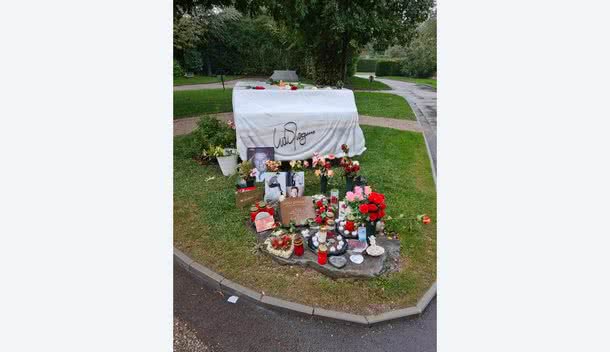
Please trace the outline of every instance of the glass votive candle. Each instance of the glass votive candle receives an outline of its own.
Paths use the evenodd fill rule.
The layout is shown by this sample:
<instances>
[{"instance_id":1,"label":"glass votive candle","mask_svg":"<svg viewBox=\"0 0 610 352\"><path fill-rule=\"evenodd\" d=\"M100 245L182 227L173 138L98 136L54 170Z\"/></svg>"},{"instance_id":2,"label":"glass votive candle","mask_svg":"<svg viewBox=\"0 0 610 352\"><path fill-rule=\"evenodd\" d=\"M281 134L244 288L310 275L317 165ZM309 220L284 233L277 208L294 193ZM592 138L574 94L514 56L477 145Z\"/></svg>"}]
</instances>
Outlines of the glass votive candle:
<instances>
[{"instance_id":1,"label":"glass votive candle","mask_svg":"<svg viewBox=\"0 0 610 352\"><path fill-rule=\"evenodd\" d=\"M330 194L330 203L335 206L338 205L339 198L339 190L337 189L331 189Z\"/></svg>"},{"instance_id":2,"label":"glass votive candle","mask_svg":"<svg viewBox=\"0 0 610 352\"><path fill-rule=\"evenodd\" d=\"M319 243L324 243L326 242L327 234L327 227L325 226L321 226L319 231L318 234L318 239Z\"/></svg>"},{"instance_id":3,"label":"glass votive candle","mask_svg":"<svg viewBox=\"0 0 610 352\"><path fill-rule=\"evenodd\" d=\"M320 244L318 248L318 264L323 265L325 265L327 262L327 249L326 245L322 244Z\"/></svg>"},{"instance_id":4,"label":"glass votive candle","mask_svg":"<svg viewBox=\"0 0 610 352\"><path fill-rule=\"evenodd\" d=\"M258 207L256 206L252 206L250 209L250 216L251 222L254 222L255 220L255 218L258 212Z\"/></svg>"},{"instance_id":5,"label":"glass votive candle","mask_svg":"<svg viewBox=\"0 0 610 352\"><path fill-rule=\"evenodd\" d=\"M302 256L304 253L303 238L299 236L297 236L294 241L294 254L297 256Z\"/></svg>"}]
</instances>

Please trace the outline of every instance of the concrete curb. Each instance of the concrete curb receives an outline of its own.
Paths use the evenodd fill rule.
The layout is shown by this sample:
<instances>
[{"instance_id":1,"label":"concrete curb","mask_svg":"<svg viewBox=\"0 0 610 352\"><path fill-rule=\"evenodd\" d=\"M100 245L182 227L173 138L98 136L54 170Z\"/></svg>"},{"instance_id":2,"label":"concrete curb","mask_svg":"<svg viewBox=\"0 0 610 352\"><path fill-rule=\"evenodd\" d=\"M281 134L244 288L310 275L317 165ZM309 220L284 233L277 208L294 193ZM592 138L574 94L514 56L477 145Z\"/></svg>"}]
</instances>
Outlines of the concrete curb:
<instances>
[{"instance_id":1,"label":"concrete curb","mask_svg":"<svg viewBox=\"0 0 610 352\"><path fill-rule=\"evenodd\" d=\"M178 249L174 247L174 262L184 268L190 273L201 281L205 285L213 289L222 291L225 294L243 297L257 304L266 306L275 310L285 311L302 315L311 316L321 319L336 321L352 324L370 326L398 319L413 318L417 317L422 314L431 301L436 295L436 283L434 283L420 299L415 307L410 307L391 311L376 315L365 316L336 311L329 310L318 307L312 307L266 295L255 291L227 279L206 267L198 263Z\"/></svg>"}]
</instances>

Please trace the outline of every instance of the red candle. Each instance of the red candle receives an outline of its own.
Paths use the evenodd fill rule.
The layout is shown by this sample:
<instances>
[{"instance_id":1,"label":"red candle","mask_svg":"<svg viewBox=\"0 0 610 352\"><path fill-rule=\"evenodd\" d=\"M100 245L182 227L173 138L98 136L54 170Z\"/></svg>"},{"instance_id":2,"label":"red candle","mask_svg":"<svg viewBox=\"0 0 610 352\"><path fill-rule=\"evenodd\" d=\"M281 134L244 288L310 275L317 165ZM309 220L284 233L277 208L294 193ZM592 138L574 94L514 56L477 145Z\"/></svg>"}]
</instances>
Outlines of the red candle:
<instances>
[{"instance_id":1,"label":"red candle","mask_svg":"<svg viewBox=\"0 0 610 352\"><path fill-rule=\"evenodd\" d=\"M255 218L258 213L258 208L255 206L250 208L250 214L251 222L254 222L255 220Z\"/></svg>"},{"instance_id":2,"label":"red candle","mask_svg":"<svg viewBox=\"0 0 610 352\"><path fill-rule=\"evenodd\" d=\"M297 256L301 256L304 254L303 239L300 237L298 237L294 242L294 254Z\"/></svg>"},{"instance_id":3,"label":"red candle","mask_svg":"<svg viewBox=\"0 0 610 352\"><path fill-rule=\"evenodd\" d=\"M320 244L320 245L318 248L318 263L321 265L323 265L327 263L327 249L326 245L322 244Z\"/></svg>"},{"instance_id":4,"label":"red candle","mask_svg":"<svg viewBox=\"0 0 610 352\"><path fill-rule=\"evenodd\" d=\"M273 216L274 214L274 208L272 206L268 205L266 207L266 211L271 215Z\"/></svg>"}]
</instances>

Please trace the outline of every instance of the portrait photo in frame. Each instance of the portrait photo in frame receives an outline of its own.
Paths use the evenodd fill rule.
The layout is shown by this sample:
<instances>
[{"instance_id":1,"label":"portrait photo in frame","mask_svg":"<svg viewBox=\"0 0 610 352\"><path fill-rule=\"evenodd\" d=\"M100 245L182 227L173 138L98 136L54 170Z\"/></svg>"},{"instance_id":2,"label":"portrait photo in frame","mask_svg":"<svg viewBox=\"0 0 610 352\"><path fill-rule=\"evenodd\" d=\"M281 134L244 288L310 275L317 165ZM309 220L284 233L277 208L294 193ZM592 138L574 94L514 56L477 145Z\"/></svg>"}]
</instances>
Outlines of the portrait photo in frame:
<instances>
[{"instance_id":1,"label":"portrait photo in frame","mask_svg":"<svg viewBox=\"0 0 610 352\"><path fill-rule=\"evenodd\" d=\"M252 147L247 149L247 159L251 161L253 165L258 171L257 175L256 182L264 182L265 178L266 166L266 162L269 160L274 160L275 151L273 147Z\"/></svg>"}]
</instances>

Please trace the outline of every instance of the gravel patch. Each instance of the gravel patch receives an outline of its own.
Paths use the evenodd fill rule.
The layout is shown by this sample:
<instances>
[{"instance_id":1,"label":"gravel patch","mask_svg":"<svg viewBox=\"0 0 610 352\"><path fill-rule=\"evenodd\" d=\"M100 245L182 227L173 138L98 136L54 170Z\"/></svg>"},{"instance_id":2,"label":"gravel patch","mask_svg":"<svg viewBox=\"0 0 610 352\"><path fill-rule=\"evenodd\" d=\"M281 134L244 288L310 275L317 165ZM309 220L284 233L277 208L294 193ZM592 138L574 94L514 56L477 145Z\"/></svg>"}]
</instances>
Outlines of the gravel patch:
<instances>
[{"instance_id":1,"label":"gravel patch","mask_svg":"<svg viewBox=\"0 0 610 352\"><path fill-rule=\"evenodd\" d=\"M174 317L174 352L213 352L213 350L208 346L201 341L197 336L194 330L191 329L186 322L177 317Z\"/></svg>"}]
</instances>

